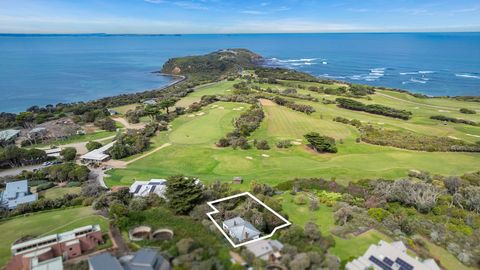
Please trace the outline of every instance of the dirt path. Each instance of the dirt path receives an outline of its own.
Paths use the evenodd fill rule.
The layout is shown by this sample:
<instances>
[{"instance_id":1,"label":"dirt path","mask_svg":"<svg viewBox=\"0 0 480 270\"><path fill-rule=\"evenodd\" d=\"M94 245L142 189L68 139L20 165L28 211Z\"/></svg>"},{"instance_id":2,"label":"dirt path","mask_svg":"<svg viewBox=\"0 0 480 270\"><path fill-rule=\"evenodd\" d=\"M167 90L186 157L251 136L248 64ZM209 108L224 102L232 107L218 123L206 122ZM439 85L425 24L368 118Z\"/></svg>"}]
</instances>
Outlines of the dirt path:
<instances>
[{"instance_id":1,"label":"dirt path","mask_svg":"<svg viewBox=\"0 0 480 270\"><path fill-rule=\"evenodd\" d=\"M259 103L260 102L262 106L273 106L277 105L272 101L267 99L259 99Z\"/></svg>"},{"instance_id":2,"label":"dirt path","mask_svg":"<svg viewBox=\"0 0 480 270\"><path fill-rule=\"evenodd\" d=\"M141 129L145 128L145 123L141 123L133 124L129 123L125 118L121 117L112 117L113 120L120 123L121 124L127 129Z\"/></svg>"},{"instance_id":3,"label":"dirt path","mask_svg":"<svg viewBox=\"0 0 480 270\"><path fill-rule=\"evenodd\" d=\"M438 109L451 110L457 110L460 108L450 107L446 107L433 105L421 103L416 102L403 99L391 96L377 91L376 94L389 98L395 100L399 101L416 105L421 106L434 108Z\"/></svg>"}]
</instances>

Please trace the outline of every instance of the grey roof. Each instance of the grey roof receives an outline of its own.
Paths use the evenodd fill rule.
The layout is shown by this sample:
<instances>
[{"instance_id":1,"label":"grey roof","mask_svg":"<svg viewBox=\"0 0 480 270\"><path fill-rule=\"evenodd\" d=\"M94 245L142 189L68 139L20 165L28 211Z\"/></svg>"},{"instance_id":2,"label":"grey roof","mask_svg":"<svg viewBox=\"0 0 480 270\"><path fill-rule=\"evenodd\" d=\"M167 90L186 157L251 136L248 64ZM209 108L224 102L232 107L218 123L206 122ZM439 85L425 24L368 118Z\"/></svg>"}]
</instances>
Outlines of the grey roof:
<instances>
[{"instance_id":1,"label":"grey roof","mask_svg":"<svg viewBox=\"0 0 480 270\"><path fill-rule=\"evenodd\" d=\"M9 129L5 130L0 131L0 141L8 141L17 136L20 132L19 130Z\"/></svg>"},{"instance_id":2,"label":"grey roof","mask_svg":"<svg viewBox=\"0 0 480 270\"><path fill-rule=\"evenodd\" d=\"M107 252L106 252L99 255L91 257L88 260L90 268L90 270L123 270L123 268L117 259Z\"/></svg>"},{"instance_id":3,"label":"grey roof","mask_svg":"<svg viewBox=\"0 0 480 270\"><path fill-rule=\"evenodd\" d=\"M167 270L171 269L170 263L154 249L142 249L135 253L134 257L128 262L124 264L125 270Z\"/></svg>"},{"instance_id":4,"label":"grey roof","mask_svg":"<svg viewBox=\"0 0 480 270\"><path fill-rule=\"evenodd\" d=\"M280 250L283 248L283 244L281 243L277 240L258 240L258 241L246 245L246 248L251 252L257 257L261 257L262 256L267 255Z\"/></svg>"},{"instance_id":5,"label":"grey roof","mask_svg":"<svg viewBox=\"0 0 480 270\"><path fill-rule=\"evenodd\" d=\"M253 238L260 235L262 233L256 229L250 222L246 221L240 217L236 217L231 219L230 219L223 222L226 227L228 227L229 233L239 241L242 241Z\"/></svg>"},{"instance_id":6,"label":"grey roof","mask_svg":"<svg viewBox=\"0 0 480 270\"><path fill-rule=\"evenodd\" d=\"M38 128L33 128L33 129L28 132L30 133L34 133L46 131L46 128L42 127L36 127Z\"/></svg>"},{"instance_id":7,"label":"grey roof","mask_svg":"<svg viewBox=\"0 0 480 270\"><path fill-rule=\"evenodd\" d=\"M38 194L30 194L28 186L28 180L22 180L18 181L7 182L5 190L0 197L2 205L6 206L8 209L12 209L16 208L20 204L35 202L38 198Z\"/></svg>"}]
</instances>

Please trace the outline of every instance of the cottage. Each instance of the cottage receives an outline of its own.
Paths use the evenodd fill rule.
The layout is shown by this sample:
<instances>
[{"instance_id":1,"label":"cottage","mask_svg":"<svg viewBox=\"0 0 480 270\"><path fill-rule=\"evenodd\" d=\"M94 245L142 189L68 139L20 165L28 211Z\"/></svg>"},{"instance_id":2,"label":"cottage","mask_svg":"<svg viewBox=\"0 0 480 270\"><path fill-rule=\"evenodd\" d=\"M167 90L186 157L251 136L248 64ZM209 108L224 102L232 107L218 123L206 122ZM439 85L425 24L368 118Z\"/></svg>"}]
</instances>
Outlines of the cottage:
<instances>
[{"instance_id":1,"label":"cottage","mask_svg":"<svg viewBox=\"0 0 480 270\"><path fill-rule=\"evenodd\" d=\"M259 258L265 261L273 262L281 258L281 256L280 252L283 248L283 244L277 240L259 240L252 243L246 245L246 248L253 254L258 258Z\"/></svg>"},{"instance_id":2,"label":"cottage","mask_svg":"<svg viewBox=\"0 0 480 270\"><path fill-rule=\"evenodd\" d=\"M367 269L382 270L407 269L410 270L440 270L440 268L433 259L419 260L418 258L414 258L407 254L407 247L400 241L389 243L382 240L376 245L371 245L363 256L357 258L346 264L346 270L363 270Z\"/></svg>"},{"instance_id":3,"label":"cottage","mask_svg":"<svg viewBox=\"0 0 480 270\"><path fill-rule=\"evenodd\" d=\"M22 180L20 181L16 181L8 182L4 191L0 195L1 202L1 206L9 210L15 209L18 205L28 203L32 203L38 199L38 194L34 194L30 193L30 190L28 184L28 180Z\"/></svg>"},{"instance_id":4,"label":"cottage","mask_svg":"<svg viewBox=\"0 0 480 270\"><path fill-rule=\"evenodd\" d=\"M130 187L129 192L134 195L132 196L139 197L145 197L152 193L156 194L161 197L165 198L166 186L166 184L167 180L163 179L152 179L149 181L135 181Z\"/></svg>"},{"instance_id":5,"label":"cottage","mask_svg":"<svg viewBox=\"0 0 480 270\"><path fill-rule=\"evenodd\" d=\"M256 229L250 222L246 221L240 217L236 217L231 219L223 221L223 229L233 238L240 242L248 241L249 240L258 239L261 233L261 232Z\"/></svg>"},{"instance_id":6,"label":"cottage","mask_svg":"<svg viewBox=\"0 0 480 270\"><path fill-rule=\"evenodd\" d=\"M19 130L10 129L6 130L0 131L0 146L6 146L6 145L14 143L15 141L19 136L20 132Z\"/></svg>"}]
</instances>

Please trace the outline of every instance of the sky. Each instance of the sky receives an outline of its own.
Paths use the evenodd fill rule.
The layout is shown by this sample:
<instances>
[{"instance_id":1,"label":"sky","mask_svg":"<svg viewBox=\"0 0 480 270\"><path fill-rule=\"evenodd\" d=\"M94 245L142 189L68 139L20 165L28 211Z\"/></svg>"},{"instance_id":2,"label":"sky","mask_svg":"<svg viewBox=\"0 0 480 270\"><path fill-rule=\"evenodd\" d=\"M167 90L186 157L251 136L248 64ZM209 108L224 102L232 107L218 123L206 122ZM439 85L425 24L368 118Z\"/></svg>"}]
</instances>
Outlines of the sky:
<instances>
[{"instance_id":1,"label":"sky","mask_svg":"<svg viewBox=\"0 0 480 270\"><path fill-rule=\"evenodd\" d=\"M372 32L449 31L480 31L480 0L352 0L348 1L332 0L285 0L265 1L244 0L230 1L208 0L0 0L0 33L81 33L144 34L261 33L307 33L330 32Z\"/></svg>"}]
</instances>

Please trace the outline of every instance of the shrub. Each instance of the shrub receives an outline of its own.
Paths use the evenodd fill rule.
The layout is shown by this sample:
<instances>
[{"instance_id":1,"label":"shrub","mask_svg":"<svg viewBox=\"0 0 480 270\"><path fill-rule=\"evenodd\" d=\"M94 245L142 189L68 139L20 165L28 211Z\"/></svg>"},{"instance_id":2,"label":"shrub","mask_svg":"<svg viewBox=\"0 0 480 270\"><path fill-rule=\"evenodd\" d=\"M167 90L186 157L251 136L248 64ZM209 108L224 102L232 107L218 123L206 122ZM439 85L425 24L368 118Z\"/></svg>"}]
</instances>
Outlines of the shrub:
<instances>
[{"instance_id":1,"label":"shrub","mask_svg":"<svg viewBox=\"0 0 480 270\"><path fill-rule=\"evenodd\" d=\"M476 114L476 111L474 110L469 109L465 108L461 108L459 111L462 113L467 114Z\"/></svg>"},{"instance_id":2,"label":"shrub","mask_svg":"<svg viewBox=\"0 0 480 270\"><path fill-rule=\"evenodd\" d=\"M102 147L102 144L100 142L94 141L89 141L86 145L86 147L88 151L92 151L101 147Z\"/></svg>"},{"instance_id":3,"label":"shrub","mask_svg":"<svg viewBox=\"0 0 480 270\"><path fill-rule=\"evenodd\" d=\"M270 148L270 147L267 141L265 140L260 140L255 144L257 145L255 145L258 150L269 150Z\"/></svg>"},{"instance_id":4,"label":"shrub","mask_svg":"<svg viewBox=\"0 0 480 270\"><path fill-rule=\"evenodd\" d=\"M67 161L73 161L75 159L77 152L75 148L71 147L67 147L67 148L62 149L60 153L64 160Z\"/></svg>"},{"instance_id":5,"label":"shrub","mask_svg":"<svg viewBox=\"0 0 480 270\"><path fill-rule=\"evenodd\" d=\"M294 198L293 200L295 204L300 205L305 205L307 202L307 197L305 195L301 194L297 194Z\"/></svg>"},{"instance_id":6,"label":"shrub","mask_svg":"<svg viewBox=\"0 0 480 270\"><path fill-rule=\"evenodd\" d=\"M411 112L404 110L400 110L378 104L374 104L366 105L358 101L350 99L344 98L337 98L336 101L339 107L352 110L360 111L364 111L369 113L382 115L400 119L407 120L411 118L412 114Z\"/></svg>"},{"instance_id":7,"label":"shrub","mask_svg":"<svg viewBox=\"0 0 480 270\"><path fill-rule=\"evenodd\" d=\"M429 117L432 119L441 121L457 123L465 124L474 126L478 126L478 123L477 123L473 121L462 119L450 117L445 116L441 115L437 115Z\"/></svg>"},{"instance_id":8,"label":"shrub","mask_svg":"<svg viewBox=\"0 0 480 270\"><path fill-rule=\"evenodd\" d=\"M41 191L43 191L51 188L55 186L55 184L51 182L47 182L49 183L45 183L37 186L37 190L36 188L37 193Z\"/></svg>"},{"instance_id":9,"label":"shrub","mask_svg":"<svg viewBox=\"0 0 480 270\"><path fill-rule=\"evenodd\" d=\"M291 140L284 140L277 142L277 145L276 143L277 148L288 148L292 146L291 142L289 141Z\"/></svg>"},{"instance_id":10,"label":"shrub","mask_svg":"<svg viewBox=\"0 0 480 270\"><path fill-rule=\"evenodd\" d=\"M309 146L313 149L318 152L324 152L335 153L338 151L337 150L334 138L333 138L326 136L321 136L319 133L313 132L309 133L304 135L304 136L309 143Z\"/></svg>"},{"instance_id":11,"label":"shrub","mask_svg":"<svg viewBox=\"0 0 480 270\"><path fill-rule=\"evenodd\" d=\"M390 215L390 213L384 209L380 208L371 208L369 209L368 210L368 215L373 218L379 222L382 222L386 217Z\"/></svg>"}]
</instances>

